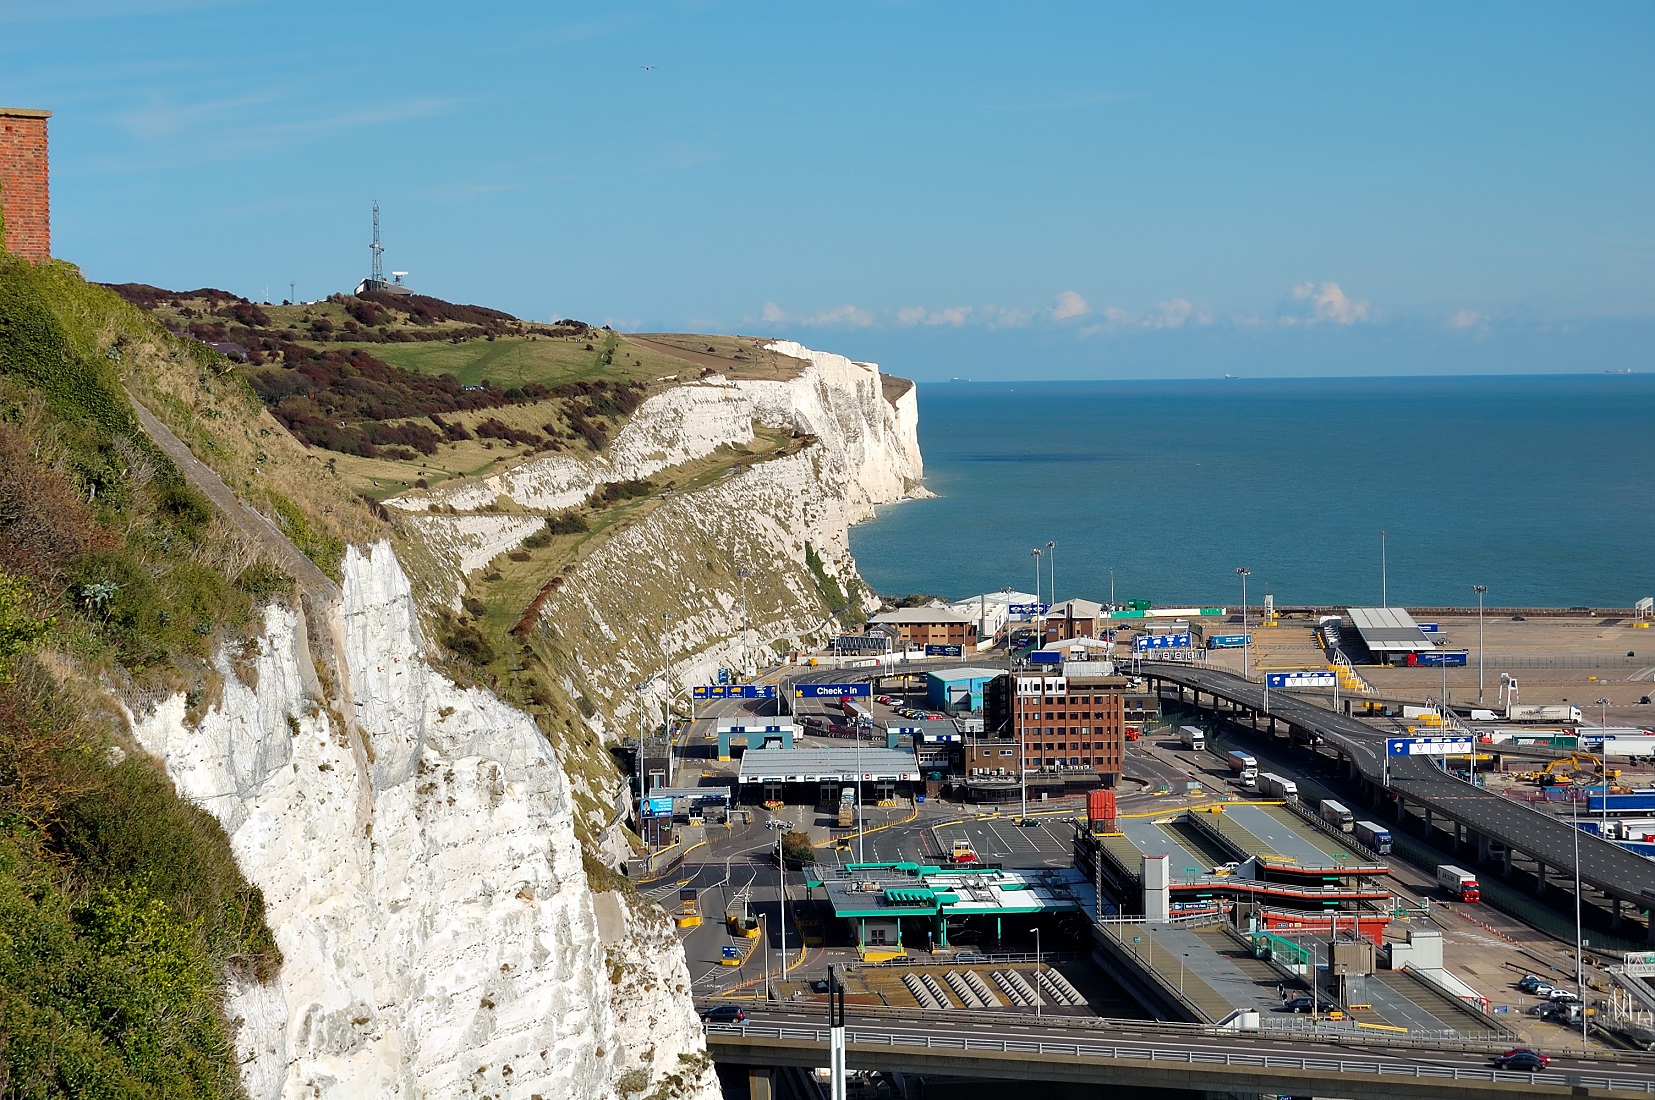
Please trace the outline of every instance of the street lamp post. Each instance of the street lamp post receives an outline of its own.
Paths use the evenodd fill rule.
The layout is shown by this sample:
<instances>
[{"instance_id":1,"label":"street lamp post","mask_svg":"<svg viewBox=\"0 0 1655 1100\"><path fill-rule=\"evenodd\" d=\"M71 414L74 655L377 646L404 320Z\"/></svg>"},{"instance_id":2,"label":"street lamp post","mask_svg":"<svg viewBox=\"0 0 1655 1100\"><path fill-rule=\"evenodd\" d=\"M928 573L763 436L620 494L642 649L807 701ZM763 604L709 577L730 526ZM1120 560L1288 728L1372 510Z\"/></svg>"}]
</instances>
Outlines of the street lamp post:
<instances>
[{"instance_id":1,"label":"street lamp post","mask_svg":"<svg viewBox=\"0 0 1655 1100\"><path fill-rule=\"evenodd\" d=\"M672 787L674 780L674 754L670 715L673 692L670 659L670 631L672 619L671 613L662 612L662 617L665 624L661 641L664 662L663 669L666 690L663 705L663 735L666 739L668 750L667 773L667 786Z\"/></svg>"},{"instance_id":2,"label":"street lamp post","mask_svg":"<svg viewBox=\"0 0 1655 1100\"><path fill-rule=\"evenodd\" d=\"M1585 1048L1587 1040L1587 1030L1585 1012L1583 970L1581 889L1579 845L1580 846L1579 814L1579 800L1572 800L1574 811L1574 848L1576 915L1577 1000L1582 1016L1582 1044Z\"/></svg>"},{"instance_id":3,"label":"street lamp post","mask_svg":"<svg viewBox=\"0 0 1655 1100\"><path fill-rule=\"evenodd\" d=\"M1386 569L1386 531L1381 529L1381 568L1382 590L1382 607L1388 608L1388 595Z\"/></svg>"},{"instance_id":4,"label":"street lamp post","mask_svg":"<svg viewBox=\"0 0 1655 1100\"><path fill-rule=\"evenodd\" d=\"M1599 835L1607 840L1607 818L1609 787L1608 748L1609 737L1606 716L1606 709L1610 702L1607 698L1601 697L1594 701L1600 708L1600 727L1603 731L1602 740L1598 754L1603 795L1602 804L1602 824Z\"/></svg>"},{"instance_id":5,"label":"street lamp post","mask_svg":"<svg viewBox=\"0 0 1655 1100\"><path fill-rule=\"evenodd\" d=\"M1034 561L1036 582L1035 591L1035 616L1037 628L1037 638L1034 648L1040 648L1045 644L1044 637L1044 616L1040 613L1041 599L1041 558L1044 552L1038 547L1031 550Z\"/></svg>"},{"instance_id":6,"label":"street lamp post","mask_svg":"<svg viewBox=\"0 0 1655 1100\"><path fill-rule=\"evenodd\" d=\"M1478 598L1479 643L1478 666L1478 705L1484 704L1484 598L1488 587L1484 585L1474 585L1473 588Z\"/></svg>"},{"instance_id":7,"label":"street lamp post","mask_svg":"<svg viewBox=\"0 0 1655 1100\"><path fill-rule=\"evenodd\" d=\"M1050 580L1051 603L1056 603L1055 572L1055 549L1058 543L1054 540L1049 540L1046 545L1048 553L1048 561Z\"/></svg>"},{"instance_id":8,"label":"street lamp post","mask_svg":"<svg viewBox=\"0 0 1655 1100\"><path fill-rule=\"evenodd\" d=\"M788 862L781 849L781 838L788 833L788 823L783 820L773 820L770 824L771 829L776 829L776 880L781 883L780 902L776 903L776 923L781 932L781 981L788 979Z\"/></svg>"},{"instance_id":9,"label":"street lamp post","mask_svg":"<svg viewBox=\"0 0 1655 1100\"><path fill-rule=\"evenodd\" d=\"M1040 929L1038 927L1030 929L1035 934L1037 950L1037 966L1035 987L1036 997L1036 1011L1037 1019L1041 1017L1042 1005L1042 993L1041 989L1042 963L1043 954L1041 950Z\"/></svg>"},{"instance_id":10,"label":"street lamp post","mask_svg":"<svg viewBox=\"0 0 1655 1100\"><path fill-rule=\"evenodd\" d=\"M1250 568L1244 566L1235 568L1236 574L1241 578L1242 594L1243 638L1243 666L1242 673L1244 677L1250 680L1250 639L1248 629L1248 611L1246 591L1246 580L1250 573Z\"/></svg>"}]
</instances>

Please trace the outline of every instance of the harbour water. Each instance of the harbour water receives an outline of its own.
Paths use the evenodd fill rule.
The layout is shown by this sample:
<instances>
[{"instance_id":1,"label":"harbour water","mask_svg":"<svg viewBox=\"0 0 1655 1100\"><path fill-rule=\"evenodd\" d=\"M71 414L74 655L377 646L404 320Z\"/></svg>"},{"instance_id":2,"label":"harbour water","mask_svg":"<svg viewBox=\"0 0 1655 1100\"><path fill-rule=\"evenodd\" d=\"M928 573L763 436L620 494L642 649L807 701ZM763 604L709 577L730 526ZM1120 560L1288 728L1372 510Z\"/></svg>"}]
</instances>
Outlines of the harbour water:
<instances>
[{"instance_id":1,"label":"harbour water","mask_svg":"<svg viewBox=\"0 0 1655 1100\"><path fill-rule=\"evenodd\" d=\"M1255 604L1268 592L1280 603L1378 604L1382 597L1403 606L1475 605L1472 584L1486 584L1488 606L1626 606L1655 591L1655 374L1560 376L921 384L920 437L932 499L904 502L852 530L852 545L863 574L882 594L927 593L955 598L1010 587L1028 591L1035 585L1033 549L1055 539L1057 596L1108 600L1112 572L1117 599L1144 597L1163 605L1239 602L1238 565L1250 568L1248 595ZM1042 592L1050 596L1049 559L1042 562Z\"/></svg>"}]
</instances>

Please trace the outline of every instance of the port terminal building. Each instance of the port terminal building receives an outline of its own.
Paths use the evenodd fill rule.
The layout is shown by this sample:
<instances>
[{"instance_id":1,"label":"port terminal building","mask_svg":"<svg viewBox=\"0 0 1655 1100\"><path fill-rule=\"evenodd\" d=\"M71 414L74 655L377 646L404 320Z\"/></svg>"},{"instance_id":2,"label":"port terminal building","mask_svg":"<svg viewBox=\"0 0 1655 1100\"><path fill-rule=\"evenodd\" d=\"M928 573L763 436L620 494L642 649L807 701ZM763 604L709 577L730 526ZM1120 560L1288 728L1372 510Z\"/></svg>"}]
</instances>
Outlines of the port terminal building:
<instances>
[{"instance_id":1,"label":"port terminal building","mask_svg":"<svg viewBox=\"0 0 1655 1100\"><path fill-rule=\"evenodd\" d=\"M1096 911L1097 899L1094 886L1083 873L1072 868L1012 872L996 868L952 868L908 862L852 864L807 883L812 899L825 904L845 927L852 942L862 951L901 953L906 946L950 947L950 935L969 925L997 941L1004 938L1007 917L1024 919L1073 914L1089 917Z\"/></svg>"}]
</instances>

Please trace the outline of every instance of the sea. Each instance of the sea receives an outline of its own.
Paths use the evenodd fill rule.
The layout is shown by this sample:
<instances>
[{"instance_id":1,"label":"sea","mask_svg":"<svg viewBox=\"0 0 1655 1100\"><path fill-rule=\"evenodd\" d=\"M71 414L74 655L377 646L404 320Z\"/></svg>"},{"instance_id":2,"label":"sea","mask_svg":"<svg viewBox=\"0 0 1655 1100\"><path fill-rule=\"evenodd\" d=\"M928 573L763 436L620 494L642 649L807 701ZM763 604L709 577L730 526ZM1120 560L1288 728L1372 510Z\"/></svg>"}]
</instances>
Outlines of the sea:
<instances>
[{"instance_id":1,"label":"sea","mask_svg":"<svg viewBox=\"0 0 1655 1100\"><path fill-rule=\"evenodd\" d=\"M1655 374L976 383L928 383L918 386L919 434L930 498L893 504L851 531L851 546L864 576L882 595L928 594L957 599L1006 588L1034 592L1038 562L1042 598L1065 599L1151 599L1157 606L1236 605L1242 596L1237 567L1246 567L1249 603L1271 594L1278 604L1476 606L1473 585L1486 585L1488 607L1627 607L1655 592Z\"/></svg>"}]
</instances>

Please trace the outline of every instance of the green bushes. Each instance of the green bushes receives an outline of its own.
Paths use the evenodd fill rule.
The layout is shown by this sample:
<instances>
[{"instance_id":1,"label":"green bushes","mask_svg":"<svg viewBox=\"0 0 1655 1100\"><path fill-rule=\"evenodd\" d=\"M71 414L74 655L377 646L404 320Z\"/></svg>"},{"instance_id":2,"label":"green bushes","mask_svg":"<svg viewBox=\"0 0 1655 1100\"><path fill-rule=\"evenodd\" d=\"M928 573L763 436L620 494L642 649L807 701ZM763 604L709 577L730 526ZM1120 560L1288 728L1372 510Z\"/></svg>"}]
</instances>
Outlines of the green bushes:
<instances>
[{"instance_id":1,"label":"green bushes","mask_svg":"<svg viewBox=\"0 0 1655 1100\"><path fill-rule=\"evenodd\" d=\"M259 892L241 876L223 831L209 814L178 799L162 768L127 742L124 721L96 684L105 677L158 692L190 687L199 702L214 648L245 632L257 602L290 588L291 581L234 539L208 503L139 429L114 367L124 339L148 323L108 292L86 286L66 264L28 265L0 257L0 678L11 677L0 691L0 1093L7 1097L232 1097L240 1095L239 1074L219 1004L227 971L267 979L280 964ZM28 653L41 643L58 652L50 661ZM292 507L293 527L318 542Z\"/></svg>"}]
</instances>

